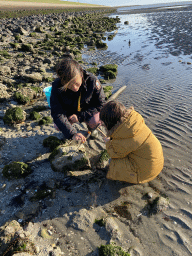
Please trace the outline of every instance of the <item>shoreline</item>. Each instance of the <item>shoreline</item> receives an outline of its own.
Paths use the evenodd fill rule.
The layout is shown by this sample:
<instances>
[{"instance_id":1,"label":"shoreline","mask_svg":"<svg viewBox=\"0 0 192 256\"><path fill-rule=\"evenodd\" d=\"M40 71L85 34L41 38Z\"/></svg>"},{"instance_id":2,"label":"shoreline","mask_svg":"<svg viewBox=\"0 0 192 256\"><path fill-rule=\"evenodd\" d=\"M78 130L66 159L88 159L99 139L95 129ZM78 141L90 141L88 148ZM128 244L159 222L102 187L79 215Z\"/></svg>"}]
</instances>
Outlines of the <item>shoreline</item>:
<instances>
[{"instance_id":1,"label":"shoreline","mask_svg":"<svg viewBox=\"0 0 192 256\"><path fill-rule=\"evenodd\" d=\"M0 10L3 11L10 11L23 10L32 8L37 9L56 9L75 8L103 8L103 7L107 8L106 6L102 5L101 6L95 5L77 4L60 4L42 3L28 2L10 1L0 1Z\"/></svg>"},{"instance_id":2,"label":"shoreline","mask_svg":"<svg viewBox=\"0 0 192 256\"><path fill-rule=\"evenodd\" d=\"M176 11L187 11L191 9L192 8L192 4L187 6L181 7L172 7L174 6L166 7L156 7L136 9L124 11L125 12L118 11L118 7L117 10L117 14L121 15L134 14L150 13L157 12L157 13L160 12L166 12L171 11L169 12ZM121 8L123 8L122 6Z\"/></svg>"}]
</instances>

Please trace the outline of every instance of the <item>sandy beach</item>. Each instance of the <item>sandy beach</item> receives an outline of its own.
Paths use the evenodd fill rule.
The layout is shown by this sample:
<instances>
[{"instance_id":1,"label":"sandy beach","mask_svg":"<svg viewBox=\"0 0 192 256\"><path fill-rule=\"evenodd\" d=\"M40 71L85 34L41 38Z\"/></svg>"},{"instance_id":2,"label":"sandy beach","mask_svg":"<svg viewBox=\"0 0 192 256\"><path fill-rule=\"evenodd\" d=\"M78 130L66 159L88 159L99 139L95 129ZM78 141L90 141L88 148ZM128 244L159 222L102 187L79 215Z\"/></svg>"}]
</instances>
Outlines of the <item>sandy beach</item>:
<instances>
[{"instance_id":1,"label":"sandy beach","mask_svg":"<svg viewBox=\"0 0 192 256\"><path fill-rule=\"evenodd\" d=\"M96 62L98 66L109 64L118 64L118 74L116 79L107 81L107 85L113 85L114 91L126 84L126 89L117 99L128 107L131 105L144 116L146 123L162 143L165 160L165 164L163 170L159 176L151 182L140 185L133 185L116 181L110 181L105 178L107 169L93 169L87 175L71 176L66 176L62 173L54 172L48 159L51 150L43 146L43 140L52 134L62 140L62 135L54 129L53 124L39 126L36 121L29 120L13 127L4 124L3 119L6 108L19 105L12 98L0 103L1 150L0 171L12 161L20 161L29 163L34 172L24 179L8 180L1 173L0 180L0 225L2 226L9 220L15 220L25 227L20 232L25 236L30 233L39 250L34 255L54 255L71 255L94 256L100 255L98 249L102 244L116 244L132 256L173 256L187 256L192 255L191 239L192 235L192 196L192 171L191 167L192 133L192 93L191 75L192 63L191 34L191 6L181 13L179 9L162 11L157 13L149 10L144 13L123 13L119 12L109 15L113 17L119 15L121 22L113 40L106 40L109 49L90 51L88 46L81 51L84 68L92 67L91 63ZM33 65L35 72L43 68L49 74L57 59L54 55L50 57L50 67L45 62L46 56L30 59L28 55L21 59L14 59L15 63L25 63L28 73ZM86 144L87 151L99 154L105 147L101 133L97 138L89 140ZM34 196L35 191L41 190L45 187L54 193L50 196L36 202L30 202L30 196ZM41 116L51 116L45 97L40 97L32 107L43 106L44 110L40 111ZM41 236L42 229L46 229L50 237L45 238ZM1 50L5 48L9 35L0 44ZM8 58L4 65L13 68L14 64ZM41 88L45 87L51 83L39 82ZM47 21L40 17L38 22L45 25ZM5 77L11 76L11 71L6 70ZM104 224L100 225L94 220L104 220ZM30 110L31 106L23 106L26 112ZM87 127L83 125L77 127L84 131ZM128 19L129 25L123 25ZM107 32L108 36L115 32ZM1 87L7 85L1 82ZM61 251L56 251L57 246ZM1 81L5 78L1 75ZM53 23L49 18L48 22Z\"/></svg>"}]
</instances>

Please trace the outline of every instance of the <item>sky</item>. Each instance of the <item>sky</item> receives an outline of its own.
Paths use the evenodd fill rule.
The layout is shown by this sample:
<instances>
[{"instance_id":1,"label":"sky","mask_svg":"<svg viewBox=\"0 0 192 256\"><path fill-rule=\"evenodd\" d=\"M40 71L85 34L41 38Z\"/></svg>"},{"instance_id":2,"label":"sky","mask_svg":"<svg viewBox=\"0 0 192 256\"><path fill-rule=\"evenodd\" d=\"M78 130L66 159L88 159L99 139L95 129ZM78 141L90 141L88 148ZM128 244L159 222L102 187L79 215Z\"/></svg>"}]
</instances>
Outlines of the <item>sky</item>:
<instances>
[{"instance_id":1,"label":"sky","mask_svg":"<svg viewBox=\"0 0 192 256\"><path fill-rule=\"evenodd\" d=\"M192 2L191 0L172 0L71 0L74 2L86 3L102 5L111 6L120 6L137 5L153 4L166 3L172 3L174 2L183 4L181 3L184 2Z\"/></svg>"}]
</instances>

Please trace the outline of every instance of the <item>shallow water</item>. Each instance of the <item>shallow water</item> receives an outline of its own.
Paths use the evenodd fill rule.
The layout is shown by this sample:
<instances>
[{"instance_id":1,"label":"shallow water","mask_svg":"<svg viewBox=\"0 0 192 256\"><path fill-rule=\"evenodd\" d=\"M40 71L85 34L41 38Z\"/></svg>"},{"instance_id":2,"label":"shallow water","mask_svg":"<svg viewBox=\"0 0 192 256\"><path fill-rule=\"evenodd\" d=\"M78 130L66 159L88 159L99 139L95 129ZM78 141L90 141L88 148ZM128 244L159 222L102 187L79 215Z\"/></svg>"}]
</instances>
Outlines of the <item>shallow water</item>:
<instances>
[{"instance_id":1,"label":"shallow water","mask_svg":"<svg viewBox=\"0 0 192 256\"><path fill-rule=\"evenodd\" d=\"M173 162L179 162L173 151L176 147L179 154L179 160L183 165L190 166L191 162L190 152L192 148L192 82L192 64L186 64L192 62L192 14L192 8L187 11L170 11L154 13L119 15L122 23L118 23L118 30L108 34L117 33L112 41L106 41L108 45L108 49L104 51L97 51L91 54L93 59L97 61L98 65L110 63L118 63L118 74L116 80L112 83L115 89L127 84L127 89L118 99L127 106L133 105L144 117L146 122L161 141L168 155L173 155ZM129 21L129 25L124 25L124 21ZM89 55L84 54L84 58L89 59ZM115 14L110 17L116 17Z\"/></svg>"},{"instance_id":2,"label":"shallow water","mask_svg":"<svg viewBox=\"0 0 192 256\"><path fill-rule=\"evenodd\" d=\"M108 49L104 51L86 52L82 57L88 61L96 61L99 66L105 64L114 63L118 64L118 74L116 80L111 82L115 90L124 85L128 85L126 89L117 99L128 107L132 105L137 111L143 115L146 123L162 143L165 160L165 165L159 179L153 180L159 184L160 190L168 196L170 201L170 208L166 211L166 215L172 221L167 224L161 215L152 220L147 220L147 224L141 226L138 232L143 233L142 242L152 249L150 253L146 251L146 255L154 255L152 252L159 248L163 248L161 255L192 255L191 239L192 233L191 229L192 203L192 161L191 157L192 147L192 63L192 21L192 8L187 11L166 11L141 14L118 14L121 20L118 26L118 30L108 34L117 33L112 41L106 41L108 45ZM129 25L124 25L124 21L129 21ZM152 246L151 239L155 241ZM154 237L150 236L154 233Z\"/></svg>"}]
</instances>

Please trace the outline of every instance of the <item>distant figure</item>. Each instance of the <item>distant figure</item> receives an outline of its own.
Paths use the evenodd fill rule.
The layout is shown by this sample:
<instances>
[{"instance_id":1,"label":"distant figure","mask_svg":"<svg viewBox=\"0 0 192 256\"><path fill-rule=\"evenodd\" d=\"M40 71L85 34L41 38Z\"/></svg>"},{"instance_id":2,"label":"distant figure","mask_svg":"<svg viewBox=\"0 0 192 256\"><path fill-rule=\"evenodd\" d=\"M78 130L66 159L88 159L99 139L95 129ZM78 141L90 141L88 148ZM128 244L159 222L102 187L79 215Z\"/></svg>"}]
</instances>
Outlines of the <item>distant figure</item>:
<instances>
[{"instance_id":1,"label":"distant figure","mask_svg":"<svg viewBox=\"0 0 192 256\"><path fill-rule=\"evenodd\" d=\"M111 158L107 175L108 179L123 181L136 184L148 182L152 180L163 170L164 160L162 147L159 141L145 123L143 117L139 113L135 111L133 107L126 109L124 105L116 101L110 101L104 105L100 112L100 117L107 129L109 137L105 139L107 152Z\"/></svg>"},{"instance_id":2,"label":"distant figure","mask_svg":"<svg viewBox=\"0 0 192 256\"><path fill-rule=\"evenodd\" d=\"M58 64L56 70L58 77L52 84L51 97L50 96L51 114L55 124L55 128L63 133L65 139L81 140L82 142L86 142L86 137L82 133L78 132L73 125L75 123L82 122L86 123L89 131L94 131L101 122L99 117L100 115L100 110L105 102L105 95L102 87L98 79L94 75L89 73L81 67L79 63L73 59L70 55L66 55L64 59Z\"/></svg>"},{"instance_id":3,"label":"distant figure","mask_svg":"<svg viewBox=\"0 0 192 256\"><path fill-rule=\"evenodd\" d=\"M131 42L129 38L129 42L128 43L130 48Z\"/></svg>"}]
</instances>

